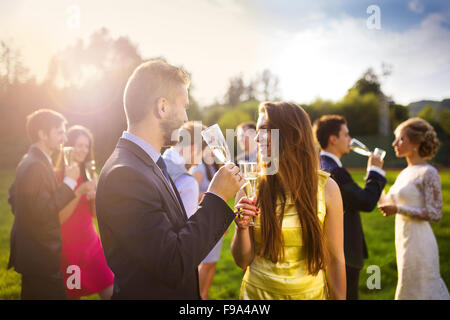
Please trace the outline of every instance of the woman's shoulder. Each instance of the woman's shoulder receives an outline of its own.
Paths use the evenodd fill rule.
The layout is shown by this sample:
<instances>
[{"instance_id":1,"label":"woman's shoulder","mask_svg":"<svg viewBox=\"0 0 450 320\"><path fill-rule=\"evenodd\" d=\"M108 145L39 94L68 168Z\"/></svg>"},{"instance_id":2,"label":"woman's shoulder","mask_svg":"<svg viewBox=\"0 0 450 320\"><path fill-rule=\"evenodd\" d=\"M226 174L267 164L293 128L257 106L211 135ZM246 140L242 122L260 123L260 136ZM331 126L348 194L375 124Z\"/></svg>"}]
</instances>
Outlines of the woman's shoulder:
<instances>
[{"instance_id":1,"label":"woman's shoulder","mask_svg":"<svg viewBox=\"0 0 450 320\"><path fill-rule=\"evenodd\" d=\"M329 180L330 174L330 173L320 170L318 170L319 182L319 188L324 189L326 185L330 179Z\"/></svg>"},{"instance_id":2,"label":"woman's shoulder","mask_svg":"<svg viewBox=\"0 0 450 320\"><path fill-rule=\"evenodd\" d=\"M318 170L319 179L325 180L329 179L327 178L330 177L331 174L327 172L322 170Z\"/></svg>"},{"instance_id":3,"label":"woman's shoulder","mask_svg":"<svg viewBox=\"0 0 450 320\"><path fill-rule=\"evenodd\" d=\"M440 180L440 176L438 170L433 166L429 164L425 165L424 164L424 168L422 170L421 174L424 179L424 183L427 183L432 182L432 183L441 181Z\"/></svg>"},{"instance_id":4,"label":"woman's shoulder","mask_svg":"<svg viewBox=\"0 0 450 320\"><path fill-rule=\"evenodd\" d=\"M418 177L429 178L438 177L439 175L438 170L433 166L427 163L426 164L416 165L409 167L408 167L403 171L411 172L414 176ZM405 170L408 169L410 170Z\"/></svg>"}]
</instances>

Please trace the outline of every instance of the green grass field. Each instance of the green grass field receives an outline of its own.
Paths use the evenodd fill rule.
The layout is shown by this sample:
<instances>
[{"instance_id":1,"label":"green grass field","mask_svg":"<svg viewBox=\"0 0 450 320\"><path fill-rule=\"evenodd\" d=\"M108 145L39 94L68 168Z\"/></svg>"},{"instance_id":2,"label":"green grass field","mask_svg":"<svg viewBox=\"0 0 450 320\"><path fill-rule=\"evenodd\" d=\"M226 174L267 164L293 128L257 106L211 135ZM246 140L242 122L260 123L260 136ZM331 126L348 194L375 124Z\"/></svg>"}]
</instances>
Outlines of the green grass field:
<instances>
[{"instance_id":1,"label":"green grass field","mask_svg":"<svg viewBox=\"0 0 450 320\"><path fill-rule=\"evenodd\" d=\"M360 299L394 299L397 277L394 240L394 217L384 218L376 208L372 213L361 213L363 226L369 251L369 258L366 262L360 276ZM2 170L0 174L0 299L20 299L20 275L12 270L6 270L9 253L9 236L13 220L7 200L8 189L14 177L14 172ZM243 270L236 266L229 250L234 229L233 223L225 237L213 284L210 290L210 299L238 299ZM450 255L450 171L440 171L444 200L443 219L438 223L431 223L439 246L441 274L446 284L450 285L450 265L449 261ZM368 290L366 283L369 275L366 268L371 265L378 265L381 270L381 289ZM362 186L365 172L360 170L353 170L352 174L355 180ZM392 185L399 171L387 171L388 184L386 190ZM99 299L98 294L83 299Z\"/></svg>"}]
</instances>

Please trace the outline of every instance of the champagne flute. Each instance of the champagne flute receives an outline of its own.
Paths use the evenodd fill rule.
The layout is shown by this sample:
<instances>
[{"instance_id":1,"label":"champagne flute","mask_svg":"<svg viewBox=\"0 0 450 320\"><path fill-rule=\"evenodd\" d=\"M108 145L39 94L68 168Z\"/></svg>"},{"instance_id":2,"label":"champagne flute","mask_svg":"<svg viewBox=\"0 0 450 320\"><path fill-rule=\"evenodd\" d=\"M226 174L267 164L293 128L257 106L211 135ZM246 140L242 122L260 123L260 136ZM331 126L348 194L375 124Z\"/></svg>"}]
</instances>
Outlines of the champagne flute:
<instances>
[{"instance_id":1,"label":"champagne flute","mask_svg":"<svg viewBox=\"0 0 450 320\"><path fill-rule=\"evenodd\" d=\"M73 164L74 160L74 148L72 147L63 147L63 154L65 166L70 166Z\"/></svg>"},{"instance_id":2,"label":"champagne flute","mask_svg":"<svg viewBox=\"0 0 450 320\"><path fill-rule=\"evenodd\" d=\"M203 138L217 159L226 165L227 164L232 163L230 153L226 141L218 124L215 124L200 132ZM249 180L246 179L245 184L240 188L245 190L249 184ZM245 175L245 168L240 167L240 172ZM256 165L255 168L256 171ZM256 184L256 178L255 181Z\"/></svg>"},{"instance_id":3,"label":"champagne flute","mask_svg":"<svg viewBox=\"0 0 450 320\"><path fill-rule=\"evenodd\" d=\"M361 155L366 156L370 156L371 152L369 148L357 139L353 138L350 143L350 146L351 150ZM375 155L379 156L382 159L384 159L386 153L387 152L379 148L375 148L374 152L374 156Z\"/></svg>"},{"instance_id":4,"label":"champagne flute","mask_svg":"<svg viewBox=\"0 0 450 320\"><path fill-rule=\"evenodd\" d=\"M243 176L247 183L244 185L246 194L249 199L252 200L255 198L256 194L257 179L258 177L257 162L241 162L239 167L243 168ZM253 226L260 225L253 221L253 219L252 218L246 226Z\"/></svg>"},{"instance_id":5,"label":"champagne flute","mask_svg":"<svg viewBox=\"0 0 450 320\"><path fill-rule=\"evenodd\" d=\"M203 138L206 142L214 154L222 163L226 164L231 163L231 158L228 146L218 124L214 124L201 132Z\"/></svg>"},{"instance_id":6,"label":"champagne flute","mask_svg":"<svg viewBox=\"0 0 450 320\"><path fill-rule=\"evenodd\" d=\"M232 163L229 149L225 139L220 128L218 124L215 124L200 132L203 138L215 156L218 160L226 165ZM247 182L241 187L242 188L246 187ZM244 171L240 170L242 174L242 172Z\"/></svg>"},{"instance_id":7,"label":"champagne flute","mask_svg":"<svg viewBox=\"0 0 450 320\"><path fill-rule=\"evenodd\" d=\"M93 181L96 182L96 171L95 160L93 160L85 162L85 170L86 176L89 181Z\"/></svg>"}]
</instances>

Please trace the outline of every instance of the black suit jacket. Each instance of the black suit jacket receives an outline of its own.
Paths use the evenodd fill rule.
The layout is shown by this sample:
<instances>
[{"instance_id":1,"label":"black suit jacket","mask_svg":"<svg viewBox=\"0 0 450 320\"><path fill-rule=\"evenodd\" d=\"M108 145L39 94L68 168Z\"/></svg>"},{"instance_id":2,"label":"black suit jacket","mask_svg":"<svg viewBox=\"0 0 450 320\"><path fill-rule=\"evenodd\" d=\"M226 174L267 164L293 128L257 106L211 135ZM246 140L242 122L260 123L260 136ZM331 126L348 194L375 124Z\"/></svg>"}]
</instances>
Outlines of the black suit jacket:
<instances>
[{"instance_id":1,"label":"black suit jacket","mask_svg":"<svg viewBox=\"0 0 450 320\"><path fill-rule=\"evenodd\" d=\"M370 212L375 208L386 183L386 179L381 175L374 171L370 171L366 178L366 183L364 189L360 188L354 181L349 173L345 168L341 167L331 158L325 155L321 155L320 159L321 165L321 169L330 173L332 178L336 181L339 186L343 200L344 212L344 251L346 264L355 268L362 268L364 264L364 259L368 257L367 246L365 240L359 211L363 211Z\"/></svg>"},{"instance_id":2,"label":"black suit jacket","mask_svg":"<svg viewBox=\"0 0 450 320\"><path fill-rule=\"evenodd\" d=\"M63 277L60 271L61 263L61 241L59 215L59 211L65 207L75 197L75 193L65 184L59 185L55 174L48 160L41 150L32 145L28 152L22 159L17 167L15 180L9 190L9 202L15 217L10 237L10 256L8 268L14 267L17 272L27 276L52 277Z\"/></svg>"},{"instance_id":3,"label":"black suit jacket","mask_svg":"<svg viewBox=\"0 0 450 320\"><path fill-rule=\"evenodd\" d=\"M97 214L102 243L108 265L115 275L113 299L200 299L197 267L222 236L234 218L234 213L223 200L215 195L207 193L200 204L197 212L188 220L178 194L174 195L167 181L159 168L145 151L131 141L121 138L116 148L104 166L100 175L96 196ZM174 183L172 188L176 191Z\"/></svg>"}]
</instances>

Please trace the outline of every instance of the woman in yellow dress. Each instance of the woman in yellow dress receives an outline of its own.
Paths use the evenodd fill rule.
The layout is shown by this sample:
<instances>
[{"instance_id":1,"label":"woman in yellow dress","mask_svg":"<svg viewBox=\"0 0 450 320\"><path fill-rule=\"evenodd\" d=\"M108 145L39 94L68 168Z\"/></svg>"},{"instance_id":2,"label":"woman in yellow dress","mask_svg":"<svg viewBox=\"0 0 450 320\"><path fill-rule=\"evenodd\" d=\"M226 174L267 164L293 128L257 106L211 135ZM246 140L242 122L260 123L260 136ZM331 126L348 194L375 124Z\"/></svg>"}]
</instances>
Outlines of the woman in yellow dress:
<instances>
[{"instance_id":1,"label":"woman in yellow dress","mask_svg":"<svg viewBox=\"0 0 450 320\"><path fill-rule=\"evenodd\" d=\"M231 248L232 254L237 265L246 270L241 286L240 299L262 300L269 299L346 299L345 262L343 247L343 211L341 195L338 186L326 173L319 170L318 152L315 146L309 117L303 109L295 104L284 102L265 102L260 105L256 139L259 149L259 166L261 173L258 178L257 194L256 201L236 205L244 215L235 219L236 226ZM245 195L241 190L236 197L236 204ZM247 222L254 217L255 227L249 227ZM259 213L256 217L251 209L256 204ZM278 129L279 140L271 141L276 135L271 134Z\"/></svg>"}]
</instances>

